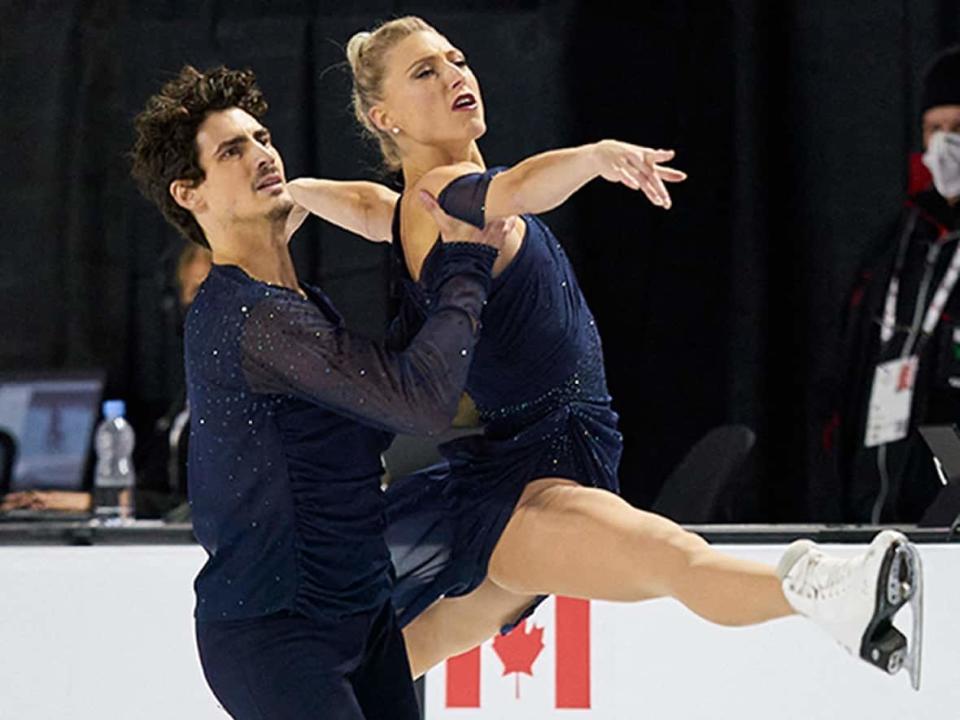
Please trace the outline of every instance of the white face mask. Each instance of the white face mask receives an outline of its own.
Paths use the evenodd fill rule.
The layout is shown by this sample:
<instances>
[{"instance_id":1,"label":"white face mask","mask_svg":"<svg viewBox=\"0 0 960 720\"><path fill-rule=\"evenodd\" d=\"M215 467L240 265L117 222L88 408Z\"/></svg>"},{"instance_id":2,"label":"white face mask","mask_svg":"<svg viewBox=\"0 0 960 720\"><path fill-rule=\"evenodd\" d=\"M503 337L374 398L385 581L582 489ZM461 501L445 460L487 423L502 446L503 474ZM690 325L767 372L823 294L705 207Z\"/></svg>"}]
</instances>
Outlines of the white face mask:
<instances>
[{"instance_id":1,"label":"white face mask","mask_svg":"<svg viewBox=\"0 0 960 720\"><path fill-rule=\"evenodd\" d=\"M960 134L937 131L930 138L927 151L923 155L923 163L931 172L936 189L945 199L960 196Z\"/></svg>"}]
</instances>

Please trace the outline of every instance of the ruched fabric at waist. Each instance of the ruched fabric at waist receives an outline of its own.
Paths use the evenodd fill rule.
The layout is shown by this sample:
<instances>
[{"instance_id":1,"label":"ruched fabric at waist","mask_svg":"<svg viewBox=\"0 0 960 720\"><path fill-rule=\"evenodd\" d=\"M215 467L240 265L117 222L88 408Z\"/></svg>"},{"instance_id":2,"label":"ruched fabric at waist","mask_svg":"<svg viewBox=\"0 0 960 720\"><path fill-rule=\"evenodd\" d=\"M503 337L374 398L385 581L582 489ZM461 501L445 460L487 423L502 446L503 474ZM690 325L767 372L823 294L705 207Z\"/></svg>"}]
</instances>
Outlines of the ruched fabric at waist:
<instances>
[{"instance_id":1,"label":"ruched fabric at waist","mask_svg":"<svg viewBox=\"0 0 960 720\"><path fill-rule=\"evenodd\" d=\"M471 493L470 486L475 482L477 492L484 494L503 477L520 486L537 478L554 476L570 478L584 485L618 491L617 472L622 451L622 436L617 429L618 417L607 402L569 400L555 406L545 404L493 421L484 435L469 436L446 443L439 450L449 463L461 492Z\"/></svg>"},{"instance_id":2,"label":"ruched fabric at waist","mask_svg":"<svg viewBox=\"0 0 960 720\"><path fill-rule=\"evenodd\" d=\"M611 400L603 380L580 372L575 372L565 380L539 396L529 400L494 408L478 407L480 418L485 426L485 433L488 438L501 439L520 433L537 425L553 414L567 406L575 404L608 408Z\"/></svg>"}]
</instances>

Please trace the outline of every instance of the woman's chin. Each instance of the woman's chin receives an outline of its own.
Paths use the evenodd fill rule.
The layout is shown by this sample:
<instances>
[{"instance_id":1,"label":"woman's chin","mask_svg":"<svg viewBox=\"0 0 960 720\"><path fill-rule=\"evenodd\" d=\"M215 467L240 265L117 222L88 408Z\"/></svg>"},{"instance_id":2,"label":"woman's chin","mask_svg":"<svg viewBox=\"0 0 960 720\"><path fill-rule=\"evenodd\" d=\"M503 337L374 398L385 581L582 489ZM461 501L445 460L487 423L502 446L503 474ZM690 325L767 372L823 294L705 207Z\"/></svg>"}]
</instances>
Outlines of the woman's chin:
<instances>
[{"instance_id":1,"label":"woman's chin","mask_svg":"<svg viewBox=\"0 0 960 720\"><path fill-rule=\"evenodd\" d=\"M470 120L469 140L477 140L485 134L487 130L485 122L483 118L475 118Z\"/></svg>"}]
</instances>

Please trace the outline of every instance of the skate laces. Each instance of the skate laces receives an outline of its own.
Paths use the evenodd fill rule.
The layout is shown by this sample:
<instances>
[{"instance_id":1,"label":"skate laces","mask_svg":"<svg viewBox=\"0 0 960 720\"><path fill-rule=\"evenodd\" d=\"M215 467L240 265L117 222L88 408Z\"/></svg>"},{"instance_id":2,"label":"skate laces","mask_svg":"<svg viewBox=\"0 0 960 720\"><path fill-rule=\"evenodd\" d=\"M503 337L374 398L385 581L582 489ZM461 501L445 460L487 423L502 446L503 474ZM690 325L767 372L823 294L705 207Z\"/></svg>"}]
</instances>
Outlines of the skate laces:
<instances>
[{"instance_id":1,"label":"skate laces","mask_svg":"<svg viewBox=\"0 0 960 720\"><path fill-rule=\"evenodd\" d=\"M795 565L796 575L792 571L788 574L791 587L794 591L809 598L838 595L845 588L850 577L864 562L866 554L850 559L841 559L829 557L816 548L812 548Z\"/></svg>"}]
</instances>

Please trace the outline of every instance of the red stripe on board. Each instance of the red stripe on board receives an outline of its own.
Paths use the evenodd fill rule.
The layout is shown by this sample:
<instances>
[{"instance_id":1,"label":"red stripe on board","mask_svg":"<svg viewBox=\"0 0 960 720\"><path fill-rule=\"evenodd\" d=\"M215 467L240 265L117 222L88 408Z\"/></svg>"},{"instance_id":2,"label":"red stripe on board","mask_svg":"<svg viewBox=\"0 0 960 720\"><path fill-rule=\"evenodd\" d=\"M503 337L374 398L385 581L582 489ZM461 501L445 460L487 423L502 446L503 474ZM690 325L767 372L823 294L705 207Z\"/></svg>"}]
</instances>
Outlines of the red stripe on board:
<instances>
[{"instance_id":1,"label":"red stripe on board","mask_svg":"<svg viewBox=\"0 0 960 720\"><path fill-rule=\"evenodd\" d=\"M449 658L446 663L446 708L480 708L480 646L460 655Z\"/></svg>"},{"instance_id":2,"label":"red stripe on board","mask_svg":"<svg viewBox=\"0 0 960 720\"><path fill-rule=\"evenodd\" d=\"M556 708L590 708L591 679L590 674L590 601L561 597L556 597Z\"/></svg>"}]
</instances>

